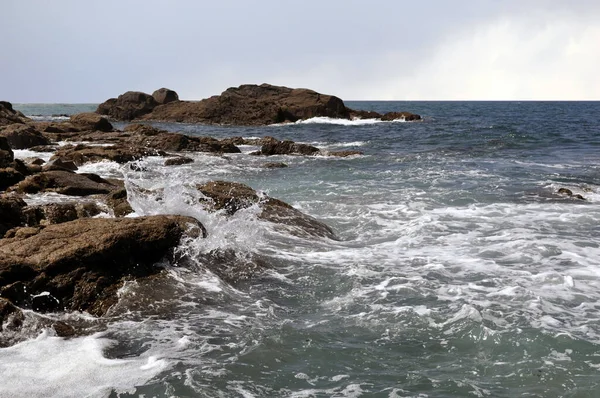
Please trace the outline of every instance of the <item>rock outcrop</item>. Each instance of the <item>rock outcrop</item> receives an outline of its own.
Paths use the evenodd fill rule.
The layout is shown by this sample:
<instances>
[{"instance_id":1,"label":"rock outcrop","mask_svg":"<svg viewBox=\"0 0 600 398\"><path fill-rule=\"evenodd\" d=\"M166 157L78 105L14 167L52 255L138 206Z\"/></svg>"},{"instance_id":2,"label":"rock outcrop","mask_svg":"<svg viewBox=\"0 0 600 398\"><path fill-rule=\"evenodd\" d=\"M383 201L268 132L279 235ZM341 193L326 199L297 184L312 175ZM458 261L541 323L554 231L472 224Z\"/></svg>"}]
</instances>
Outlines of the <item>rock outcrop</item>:
<instances>
[{"instance_id":1,"label":"rock outcrop","mask_svg":"<svg viewBox=\"0 0 600 398\"><path fill-rule=\"evenodd\" d=\"M70 117L70 121L72 125L79 129L84 131L88 130L93 131L98 131L109 132L113 130L113 126L111 124L106 118L99 115L96 113L88 112L84 113L76 114Z\"/></svg>"},{"instance_id":2,"label":"rock outcrop","mask_svg":"<svg viewBox=\"0 0 600 398\"><path fill-rule=\"evenodd\" d=\"M12 196L0 195L0 239L4 236L6 232L18 226L22 225L23 221L23 210L26 206L26 203L20 198L16 196Z\"/></svg>"},{"instance_id":3,"label":"rock outcrop","mask_svg":"<svg viewBox=\"0 0 600 398\"><path fill-rule=\"evenodd\" d=\"M285 141L279 141L271 143L266 144L261 147L260 154L265 156L278 155L317 155L320 151L319 149L313 146L305 144L297 143L287 140Z\"/></svg>"},{"instance_id":4,"label":"rock outcrop","mask_svg":"<svg viewBox=\"0 0 600 398\"><path fill-rule=\"evenodd\" d=\"M204 227L194 218L178 216L147 216L149 217L112 219L96 218L81 219L31 230L26 236L0 240L0 296L11 301L16 305L28 307L41 312L61 310L74 311L86 311L94 315L103 315L117 300L117 292L126 278L150 276L161 270L153 265L169 254L170 249L177 245L181 237L186 233L197 237L205 235Z\"/></svg>"},{"instance_id":5,"label":"rock outcrop","mask_svg":"<svg viewBox=\"0 0 600 398\"><path fill-rule=\"evenodd\" d=\"M161 88L153 92L152 96L155 100L160 105L176 101L180 101L179 100L178 94L174 91L166 88Z\"/></svg>"},{"instance_id":6,"label":"rock outcrop","mask_svg":"<svg viewBox=\"0 0 600 398\"><path fill-rule=\"evenodd\" d=\"M152 111L158 104L156 100L151 95L141 92L133 91L129 91L120 95L116 98L112 98L99 105L96 111L96 113L107 116L112 119L128 121L131 120L136 119Z\"/></svg>"},{"instance_id":7,"label":"rock outcrop","mask_svg":"<svg viewBox=\"0 0 600 398\"><path fill-rule=\"evenodd\" d=\"M0 126L9 125L15 123L26 123L31 120L20 112L14 110L12 104L6 101L0 101Z\"/></svg>"},{"instance_id":8,"label":"rock outcrop","mask_svg":"<svg viewBox=\"0 0 600 398\"><path fill-rule=\"evenodd\" d=\"M248 186L240 183L221 181L212 181L198 186L198 190L208 198L201 203L206 209L216 211L223 210L225 214L232 215L238 211L256 204L261 208L260 218L286 227L289 232L297 235L327 237L335 240L335 236L330 227L312 217L297 210L285 202L263 195L259 195L255 190Z\"/></svg>"},{"instance_id":9,"label":"rock outcrop","mask_svg":"<svg viewBox=\"0 0 600 398\"><path fill-rule=\"evenodd\" d=\"M52 171L42 172L28 177L15 186L14 190L20 193L54 192L65 195L76 196L85 196L97 194L107 194L121 187L119 187L108 181L94 174L80 174L62 170L54 170Z\"/></svg>"}]
</instances>

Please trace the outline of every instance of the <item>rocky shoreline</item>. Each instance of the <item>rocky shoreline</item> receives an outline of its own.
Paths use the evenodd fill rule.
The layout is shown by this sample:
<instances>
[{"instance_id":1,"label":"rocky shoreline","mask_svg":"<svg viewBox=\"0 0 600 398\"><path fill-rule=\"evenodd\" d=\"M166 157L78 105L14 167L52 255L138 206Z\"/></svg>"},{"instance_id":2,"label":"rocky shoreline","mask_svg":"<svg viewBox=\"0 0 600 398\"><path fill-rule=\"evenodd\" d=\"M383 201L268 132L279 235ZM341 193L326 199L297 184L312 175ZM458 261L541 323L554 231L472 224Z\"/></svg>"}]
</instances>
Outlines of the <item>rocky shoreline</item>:
<instances>
[{"instance_id":1,"label":"rocky shoreline","mask_svg":"<svg viewBox=\"0 0 600 398\"><path fill-rule=\"evenodd\" d=\"M162 260L185 265L185 260L173 253L182 238L203 239L209 233L197 219L176 215L125 217L133 212L122 180L105 178L95 174L77 172L85 164L108 160L136 168L135 161L148 156L165 157L164 165L174 167L195 161L185 153L203 152L219 155L240 152L239 145L254 145L260 147L252 156L290 155L307 156L359 156L361 151L328 152L310 145L268 137L253 139L232 137L220 140L210 137L198 137L165 131L147 124L133 123L117 131L104 115L116 120L167 120L190 123L255 125L289 122L321 116L349 119L358 117L419 120L420 116L406 113L382 115L348 109L339 98L310 91L265 85L247 86L226 90L222 95L198 102L180 101L174 90L162 89L150 94L129 92L100 105L97 112L72 115L69 120L45 122L31 120L13 108L9 102L0 102L0 347L13 344L23 338L19 333L29 314L36 314L78 311L101 317L118 301L117 292L125 281L160 277L162 268L155 265ZM289 232L317 238L337 239L329 226L299 211L283 201L260 194L247 185L229 181L212 181L195 187L204 198L196 204L208 211L228 217L249 206L259 205L258 219L287 226ZM202 259L206 266L226 281L234 282L251 276L266 266L259 261L236 263L230 253L211 253ZM54 193L71 197L73 201L28 206L25 195ZM60 337L84 332L62 322L39 323L38 328L52 326ZM13 151L18 149L53 153L48 163L39 158L17 159ZM265 168L286 167L283 163L265 162Z\"/></svg>"}]
</instances>

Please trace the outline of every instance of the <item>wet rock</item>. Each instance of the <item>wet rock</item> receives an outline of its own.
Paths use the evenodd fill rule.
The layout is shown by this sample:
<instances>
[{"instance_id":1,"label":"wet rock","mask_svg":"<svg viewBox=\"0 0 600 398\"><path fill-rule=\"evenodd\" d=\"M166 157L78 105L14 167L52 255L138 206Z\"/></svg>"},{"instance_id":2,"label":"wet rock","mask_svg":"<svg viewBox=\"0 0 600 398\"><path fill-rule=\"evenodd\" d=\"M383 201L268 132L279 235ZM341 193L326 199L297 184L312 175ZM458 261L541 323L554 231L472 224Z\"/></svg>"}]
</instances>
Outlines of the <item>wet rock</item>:
<instances>
[{"instance_id":1,"label":"wet rock","mask_svg":"<svg viewBox=\"0 0 600 398\"><path fill-rule=\"evenodd\" d=\"M80 127L75 125L69 121L65 121L61 122L34 122L28 123L40 131L46 133L50 133L51 135L58 134L66 134L79 132L83 129Z\"/></svg>"},{"instance_id":2,"label":"wet rock","mask_svg":"<svg viewBox=\"0 0 600 398\"><path fill-rule=\"evenodd\" d=\"M12 304L10 301L0 297L0 332L13 329L18 329L22 325L24 318L22 311ZM0 348L8 345L11 343L5 342L0 333Z\"/></svg>"},{"instance_id":3,"label":"wet rock","mask_svg":"<svg viewBox=\"0 0 600 398\"><path fill-rule=\"evenodd\" d=\"M128 214L133 213L133 210L127 199L127 192L124 188L113 191L106 196L106 203L110 209L112 209L113 213L115 217L122 217Z\"/></svg>"},{"instance_id":4,"label":"wet rock","mask_svg":"<svg viewBox=\"0 0 600 398\"><path fill-rule=\"evenodd\" d=\"M380 113L372 111L356 110L350 110L350 118L353 119L380 119L383 117Z\"/></svg>"},{"instance_id":5,"label":"wet rock","mask_svg":"<svg viewBox=\"0 0 600 398\"><path fill-rule=\"evenodd\" d=\"M4 236L7 231L22 224L23 214L23 208L27 205L21 198L16 196L0 195L0 239Z\"/></svg>"},{"instance_id":6,"label":"wet rock","mask_svg":"<svg viewBox=\"0 0 600 398\"><path fill-rule=\"evenodd\" d=\"M263 164L263 168L273 169L280 168L286 168L289 166L285 163L279 162L270 162Z\"/></svg>"},{"instance_id":7,"label":"wet rock","mask_svg":"<svg viewBox=\"0 0 600 398\"><path fill-rule=\"evenodd\" d=\"M191 158L187 157L173 157L175 158L170 158L165 160L164 165L167 166L171 166L182 165L192 163L195 161Z\"/></svg>"},{"instance_id":8,"label":"wet rock","mask_svg":"<svg viewBox=\"0 0 600 398\"><path fill-rule=\"evenodd\" d=\"M347 150L343 151L331 151L323 153L328 156L341 157L347 157L352 156L363 155L363 152L355 150Z\"/></svg>"},{"instance_id":9,"label":"wet rock","mask_svg":"<svg viewBox=\"0 0 600 398\"><path fill-rule=\"evenodd\" d=\"M216 211L223 210L225 214L232 215L241 209L247 208L257 203L262 210L259 215L261 219L285 226L287 230L293 234L304 236L316 236L336 239L330 227L312 217L301 212L284 202L264 195L260 195L252 188L244 184L224 181L213 181L197 186L198 190L208 198L200 203L208 210Z\"/></svg>"},{"instance_id":10,"label":"wet rock","mask_svg":"<svg viewBox=\"0 0 600 398\"><path fill-rule=\"evenodd\" d=\"M61 170L66 171L74 171L78 170L78 168L73 161L69 160L65 160L59 157L53 157L50 161L45 164L42 168L43 171Z\"/></svg>"},{"instance_id":11,"label":"wet rock","mask_svg":"<svg viewBox=\"0 0 600 398\"><path fill-rule=\"evenodd\" d=\"M406 121L416 121L421 120L421 116L419 115L408 112L390 112L385 114L381 117L382 122L383 121L403 120Z\"/></svg>"},{"instance_id":12,"label":"wet rock","mask_svg":"<svg viewBox=\"0 0 600 398\"><path fill-rule=\"evenodd\" d=\"M295 143L296 142L285 140L287 141L279 141L275 143L271 143L263 145L260 150L261 154L266 156L277 155L306 155L311 156L319 153L321 151L319 149L313 146L305 144Z\"/></svg>"},{"instance_id":13,"label":"wet rock","mask_svg":"<svg viewBox=\"0 0 600 398\"><path fill-rule=\"evenodd\" d=\"M14 189L20 193L54 192L65 195L78 196L84 196L96 194L107 194L119 187L103 179L98 176L89 174L87 175L59 170L52 171L42 172L28 177L17 185Z\"/></svg>"},{"instance_id":14,"label":"wet rock","mask_svg":"<svg viewBox=\"0 0 600 398\"><path fill-rule=\"evenodd\" d=\"M175 91L165 88L161 88L153 92L152 96L157 103L158 104L164 104L175 101L179 101L179 99L178 95Z\"/></svg>"},{"instance_id":15,"label":"wet rock","mask_svg":"<svg viewBox=\"0 0 600 398\"><path fill-rule=\"evenodd\" d=\"M349 118L349 112L342 100L334 96L322 94L306 89L297 89L264 84L260 85L243 85L236 88L229 88L220 95L211 97L197 102L181 101L173 102L158 106L142 118L148 120L159 120L194 123L222 124L235 125L267 125L277 123L290 122L320 116L324 116L336 118Z\"/></svg>"},{"instance_id":16,"label":"wet rock","mask_svg":"<svg viewBox=\"0 0 600 398\"><path fill-rule=\"evenodd\" d=\"M31 151L48 153L50 152L54 152L58 149L61 148L57 145L43 145L39 146L36 146L29 148Z\"/></svg>"},{"instance_id":17,"label":"wet rock","mask_svg":"<svg viewBox=\"0 0 600 398\"><path fill-rule=\"evenodd\" d=\"M565 188L561 188L558 190L558 194L564 194L562 195L572 196L573 194L573 192L569 189Z\"/></svg>"},{"instance_id":18,"label":"wet rock","mask_svg":"<svg viewBox=\"0 0 600 398\"><path fill-rule=\"evenodd\" d=\"M46 163L46 161L40 158L26 158L25 161L27 164L28 165L38 165L40 166Z\"/></svg>"},{"instance_id":19,"label":"wet rock","mask_svg":"<svg viewBox=\"0 0 600 398\"><path fill-rule=\"evenodd\" d=\"M10 146L6 137L0 136L0 168L9 167L14 159L14 154Z\"/></svg>"},{"instance_id":20,"label":"wet rock","mask_svg":"<svg viewBox=\"0 0 600 398\"><path fill-rule=\"evenodd\" d=\"M71 123L81 130L87 130L109 132L113 130L113 126L106 118L99 115L96 113L88 112L86 113L82 113L71 116L70 119Z\"/></svg>"},{"instance_id":21,"label":"wet rock","mask_svg":"<svg viewBox=\"0 0 600 398\"><path fill-rule=\"evenodd\" d=\"M160 133L149 135L146 134L138 136L132 136L127 142L140 147L152 148L158 150L176 152L188 151L201 152L224 153L240 153L239 148L230 143L220 141L210 137L192 137L177 133L159 132Z\"/></svg>"},{"instance_id":22,"label":"wet rock","mask_svg":"<svg viewBox=\"0 0 600 398\"><path fill-rule=\"evenodd\" d=\"M37 146L50 144L50 141L38 131L34 128L25 124L12 124L0 128L0 135L6 138L8 143L12 149L26 149Z\"/></svg>"},{"instance_id":23,"label":"wet rock","mask_svg":"<svg viewBox=\"0 0 600 398\"><path fill-rule=\"evenodd\" d=\"M57 308L73 311L87 311L94 315L103 315L117 300L117 292L126 278L141 278L158 273L161 269L153 265L166 256L184 234L191 233L202 237L205 232L201 224L193 218L178 216L147 216L149 217L112 219L98 218L82 219L45 227L36 234L25 238L0 239L0 287L20 282L25 285L29 297L18 305L32 306L36 297L49 295L58 300ZM40 306L40 310L45 311L48 307Z\"/></svg>"},{"instance_id":24,"label":"wet rock","mask_svg":"<svg viewBox=\"0 0 600 398\"><path fill-rule=\"evenodd\" d=\"M112 98L99 105L96 111L97 114L106 115L112 119L128 121L138 118L152 111L158 104L154 98L150 95L142 92L129 91L116 98Z\"/></svg>"},{"instance_id":25,"label":"wet rock","mask_svg":"<svg viewBox=\"0 0 600 398\"><path fill-rule=\"evenodd\" d=\"M20 112L14 110L11 103L6 101L0 101L0 126L10 125L16 123L26 123L30 121L30 119L26 117Z\"/></svg>"},{"instance_id":26,"label":"wet rock","mask_svg":"<svg viewBox=\"0 0 600 398\"><path fill-rule=\"evenodd\" d=\"M78 145L74 146L64 146L59 149L51 159L61 158L64 161L70 161L79 166L88 163L98 162L104 160L110 160L122 164L149 156L165 156L167 153L151 148L145 148L141 146L122 145L118 145L106 147L92 147L84 145Z\"/></svg>"}]
</instances>

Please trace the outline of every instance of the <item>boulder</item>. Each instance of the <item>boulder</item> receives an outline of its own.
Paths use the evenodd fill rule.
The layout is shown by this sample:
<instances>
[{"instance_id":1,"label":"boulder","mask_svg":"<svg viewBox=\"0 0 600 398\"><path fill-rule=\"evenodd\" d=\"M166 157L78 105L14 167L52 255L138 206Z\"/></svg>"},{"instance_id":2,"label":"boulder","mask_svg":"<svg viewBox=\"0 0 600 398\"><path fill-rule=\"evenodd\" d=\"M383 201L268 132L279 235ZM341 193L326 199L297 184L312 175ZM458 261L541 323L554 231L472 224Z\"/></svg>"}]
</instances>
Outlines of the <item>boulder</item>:
<instances>
[{"instance_id":1,"label":"boulder","mask_svg":"<svg viewBox=\"0 0 600 398\"><path fill-rule=\"evenodd\" d=\"M383 117L380 113L372 111L356 110L350 110L350 118L353 119L380 119Z\"/></svg>"},{"instance_id":2,"label":"boulder","mask_svg":"<svg viewBox=\"0 0 600 398\"><path fill-rule=\"evenodd\" d=\"M5 137L8 143L12 149L26 149L37 146L44 145L49 145L50 141L38 131L34 128L28 125L22 124L12 124L0 128L0 136Z\"/></svg>"},{"instance_id":3,"label":"boulder","mask_svg":"<svg viewBox=\"0 0 600 398\"><path fill-rule=\"evenodd\" d=\"M101 116L96 113L87 112L70 116L70 120L73 125L82 130L101 131L105 132L109 132L113 130L113 126L106 118Z\"/></svg>"},{"instance_id":4,"label":"boulder","mask_svg":"<svg viewBox=\"0 0 600 398\"><path fill-rule=\"evenodd\" d=\"M24 318L22 311L13 305L10 301L0 297L0 332L7 330L13 330L17 329L22 325ZM9 345L9 343L4 341L4 339L0 338L0 347L3 347ZM4 333L0 333L1 336Z\"/></svg>"},{"instance_id":5,"label":"boulder","mask_svg":"<svg viewBox=\"0 0 600 398\"><path fill-rule=\"evenodd\" d=\"M11 167L5 168L0 168L0 191L4 191L10 187L24 180L25 176L20 172Z\"/></svg>"},{"instance_id":6,"label":"boulder","mask_svg":"<svg viewBox=\"0 0 600 398\"><path fill-rule=\"evenodd\" d=\"M30 119L26 117L20 112L14 110L11 103L6 101L0 101L0 126L10 125L16 123L26 123L30 121Z\"/></svg>"},{"instance_id":7,"label":"boulder","mask_svg":"<svg viewBox=\"0 0 600 398\"><path fill-rule=\"evenodd\" d=\"M392 121L396 120L411 121L416 121L421 120L421 116L419 115L408 112L391 112L384 114L381 118L382 121Z\"/></svg>"},{"instance_id":8,"label":"boulder","mask_svg":"<svg viewBox=\"0 0 600 398\"><path fill-rule=\"evenodd\" d=\"M332 151L324 152L324 154L328 156L341 157L347 157L352 156L363 155L363 152L355 150L345 150L343 151Z\"/></svg>"},{"instance_id":9,"label":"boulder","mask_svg":"<svg viewBox=\"0 0 600 398\"><path fill-rule=\"evenodd\" d=\"M179 156L181 157L177 157L166 159L164 163L165 166L169 166L182 165L192 163L195 161L191 158L187 157L183 157Z\"/></svg>"},{"instance_id":10,"label":"boulder","mask_svg":"<svg viewBox=\"0 0 600 398\"><path fill-rule=\"evenodd\" d=\"M23 210L27 204L19 197L15 196L0 195L0 239L4 236L7 231L23 224Z\"/></svg>"},{"instance_id":11,"label":"boulder","mask_svg":"<svg viewBox=\"0 0 600 398\"><path fill-rule=\"evenodd\" d=\"M262 155L268 156L275 155L317 155L320 151L319 149L313 146L305 144L296 143L292 141L287 140L285 141L280 141L273 143L269 143L262 146L260 151Z\"/></svg>"},{"instance_id":12,"label":"boulder","mask_svg":"<svg viewBox=\"0 0 600 398\"><path fill-rule=\"evenodd\" d=\"M69 160L65 160L59 157L54 156L51 160L42 166L42 171L62 170L71 171L75 172L78 168L73 161Z\"/></svg>"},{"instance_id":13,"label":"boulder","mask_svg":"<svg viewBox=\"0 0 600 398\"><path fill-rule=\"evenodd\" d=\"M16 305L36 308L41 311L85 311L97 316L103 315L117 300L117 292L124 280L131 278L141 278L158 273L161 269L154 265L169 254L170 250L177 245L181 237L186 234L196 237L205 236L205 230L197 220L189 217L160 215L147 217L110 219L104 218L87 218L48 226L27 237L0 239L0 288L18 283L24 289L20 292L12 292L12 296L20 299Z\"/></svg>"},{"instance_id":14,"label":"boulder","mask_svg":"<svg viewBox=\"0 0 600 398\"><path fill-rule=\"evenodd\" d=\"M267 125L276 123L293 122L299 120L322 116L348 119L350 115L342 100L337 97L318 93L312 90L304 89L296 89L266 84L260 85L243 85L236 88L229 88L220 95L211 97L197 102L177 101L158 106L141 118L147 120L159 120L180 122L235 125Z\"/></svg>"},{"instance_id":15,"label":"boulder","mask_svg":"<svg viewBox=\"0 0 600 398\"><path fill-rule=\"evenodd\" d=\"M179 99L178 95L175 91L165 88L161 88L153 92L152 96L157 103L160 104L164 104L175 101L179 101Z\"/></svg>"},{"instance_id":16,"label":"boulder","mask_svg":"<svg viewBox=\"0 0 600 398\"><path fill-rule=\"evenodd\" d=\"M13 188L16 192L24 193L53 192L65 195L78 196L84 196L96 194L107 194L119 187L94 174L79 174L62 170L51 170L53 171L42 172L28 177Z\"/></svg>"},{"instance_id":17,"label":"boulder","mask_svg":"<svg viewBox=\"0 0 600 398\"><path fill-rule=\"evenodd\" d=\"M14 154L10 146L6 137L0 136L0 167L4 168L10 166L14 159Z\"/></svg>"},{"instance_id":18,"label":"boulder","mask_svg":"<svg viewBox=\"0 0 600 398\"><path fill-rule=\"evenodd\" d=\"M126 189L122 188L109 193L106 197L106 203L110 209L112 209L113 213L115 217L122 217L128 214L133 213L133 210L127 199L127 193Z\"/></svg>"},{"instance_id":19,"label":"boulder","mask_svg":"<svg viewBox=\"0 0 600 398\"><path fill-rule=\"evenodd\" d=\"M133 145L165 151L173 151L177 152L188 151L200 152L223 153L241 153L240 149L236 146L227 142L222 142L216 139L209 137L194 137L176 133L160 132L159 133L150 135L135 135L129 138L127 142Z\"/></svg>"},{"instance_id":20,"label":"boulder","mask_svg":"<svg viewBox=\"0 0 600 398\"><path fill-rule=\"evenodd\" d=\"M81 203L55 203L33 206L28 206L23 209L23 215L24 223L29 226L48 225L57 224L75 220L81 218L86 218L93 217L101 213L101 209L93 202Z\"/></svg>"},{"instance_id":21,"label":"boulder","mask_svg":"<svg viewBox=\"0 0 600 398\"><path fill-rule=\"evenodd\" d=\"M217 211L221 210L228 215L232 215L241 209L247 208L255 204L259 205L261 212L258 217L267 221L282 225L290 232L297 235L327 237L335 240L335 236L330 227L312 217L297 210L285 202L263 195L259 195L255 190L248 186L240 183L221 181L212 181L196 187L207 198L200 203L209 211Z\"/></svg>"},{"instance_id":22,"label":"boulder","mask_svg":"<svg viewBox=\"0 0 600 398\"><path fill-rule=\"evenodd\" d=\"M112 98L99 105L96 111L97 114L106 115L111 118L117 120L129 121L140 117L152 111L158 104L154 98L150 95L142 92L129 91L116 98Z\"/></svg>"},{"instance_id":23,"label":"boulder","mask_svg":"<svg viewBox=\"0 0 600 398\"><path fill-rule=\"evenodd\" d=\"M264 164L261 167L270 169L281 168L286 168L289 166L285 163L279 162L268 162Z\"/></svg>"}]
</instances>

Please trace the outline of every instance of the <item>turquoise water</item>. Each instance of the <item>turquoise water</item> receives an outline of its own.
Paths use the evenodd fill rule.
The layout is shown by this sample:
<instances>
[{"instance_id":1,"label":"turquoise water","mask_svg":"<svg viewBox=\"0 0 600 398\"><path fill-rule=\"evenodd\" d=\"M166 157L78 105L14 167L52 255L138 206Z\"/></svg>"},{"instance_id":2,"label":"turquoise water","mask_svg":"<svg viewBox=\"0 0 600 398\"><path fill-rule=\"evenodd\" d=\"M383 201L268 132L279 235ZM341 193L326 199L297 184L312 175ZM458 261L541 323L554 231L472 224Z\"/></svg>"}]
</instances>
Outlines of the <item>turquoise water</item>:
<instances>
[{"instance_id":1,"label":"turquoise water","mask_svg":"<svg viewBox=\"0 0 600 398\"><path fill-rule=\"evenodd\" d=\"M311 144L329 150L357 149L365 156L345 158L279 156L268 160L288 163L285 169L263 169L264 160L247 154L257 148L242 147L243 154L219 157L194 154L194 164L173 168L163 167L159 158L142 161L149 171L141 173L110 163L87 166L84 171L125 178L137 214L174 213L196 215L207 227L209 239L184 243L180 249L197 261L169 269L169 277L158 286L128 285L108 321L90 321L101 334L68 343L52 337L39 338L29 346L13 346L16 364L21 353L52 348L70 353L82 370L60 379L65 387L59 396L77 396L90 391L93 396L230 397L600 397L600 165L600 102L351 102L350 107L383 112L404 110L422 114L423 123L381 123L314 120L293 125L260 127L226 127L156 123L160 127L193 135L262 137L267 135ZM339 241L296 236L255 219L252 208L227 221L194 207L194 184L214 179L237 180L285 201L333 227ZM266 272L232 287L207 270L203 263L206 253L233 248L239 261L259 258L270 266ZM94 105L15 105L26 114L53 115L94 109ZM123 366L122 375L102 380L97 375L109 366ZM95 341L94 352L110 365L76 354ZM43 381L22 391L44 397L49 387ZM585 197L585 202L556 194L561 186ZM143 194L140 188L164 189L160 200ZM88 383L87 391L68 377ZM23 381L34 376L21 371ZM48 357L36 357L43 365Z\"/></svg>"}]
</instances>

